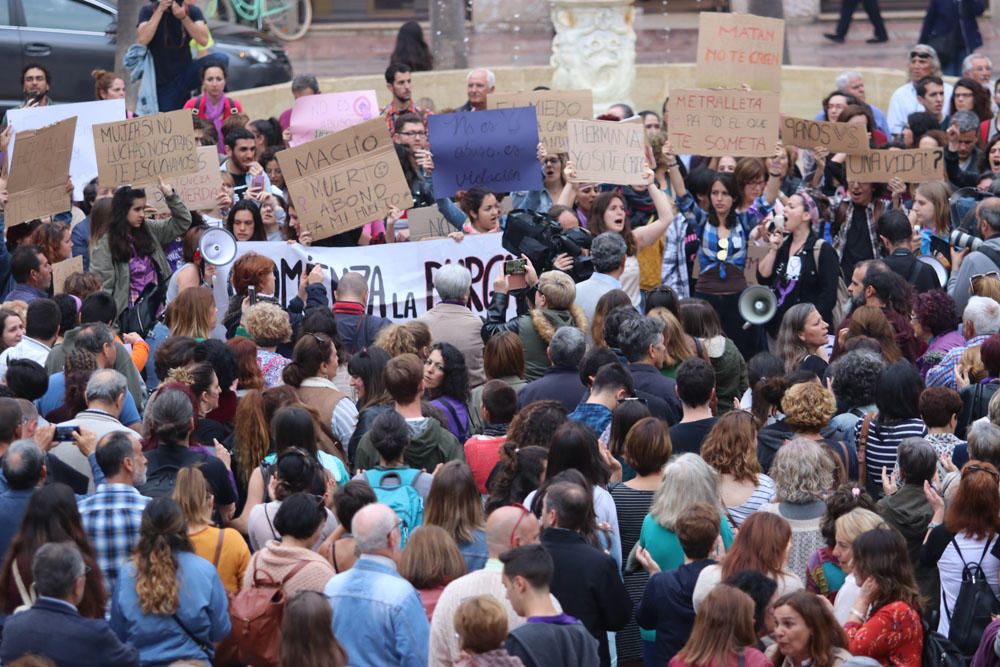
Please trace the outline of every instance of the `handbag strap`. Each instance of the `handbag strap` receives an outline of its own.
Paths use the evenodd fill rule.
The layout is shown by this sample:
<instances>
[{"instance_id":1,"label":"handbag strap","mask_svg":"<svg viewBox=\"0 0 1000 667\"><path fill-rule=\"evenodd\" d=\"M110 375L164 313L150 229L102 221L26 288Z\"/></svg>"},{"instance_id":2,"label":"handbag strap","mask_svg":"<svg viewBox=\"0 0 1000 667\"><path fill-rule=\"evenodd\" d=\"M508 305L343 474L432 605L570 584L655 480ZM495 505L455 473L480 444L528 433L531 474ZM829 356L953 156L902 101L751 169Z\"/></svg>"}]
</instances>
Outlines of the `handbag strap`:
<instances>
[{"instance_id":1,"label":"handbag strap","mask_svg":"<svg viewBox=\"0 0 1000 667\"><path fill-rule=\"evenodd\" d=\"M857 448L859 464L859 482L862 487L866 482L866 470L867 466L866 459L866 454L867 442L871 424L874 418L874 413L867 413L864 417L862 423L857 444Z\"/></svg>"},{"instance_id":2,"label":"handbag strap","mask_svg":"<svg viewBox=\"0 0 1000 667\"><path fill-rule=\"evenodd\" d=\"M219 563L222 550L223 546L225 528L220 528L218 534L218 539L215 552L212 563L217 569Z\"/></svg>"},{"instance_id":3,"label":"handbag strap","mask_svg":"<svg viewBox=\"0 0 1000 667\"><path fill-rule=\"evenodd\" d=\"M203 652L211 659L214 655L214 647L210 644L202 640L189 630L186 625L182 622L177 613L173 613L172 617L175 622L192 641L196 643Z\"/></svg>"},{"instance_id":4,"label":"handbag strap","mask_svg":"<svg viewBox=\"0 0 1000 667\"><path fill-rule=\"evenodd\" d=\"M12 568L16 586L17 588L23 604L28 606L33 605L35 601L35 597L26 589L19 571L16 558L12 561Z\"/></svg>"}]
</instances>

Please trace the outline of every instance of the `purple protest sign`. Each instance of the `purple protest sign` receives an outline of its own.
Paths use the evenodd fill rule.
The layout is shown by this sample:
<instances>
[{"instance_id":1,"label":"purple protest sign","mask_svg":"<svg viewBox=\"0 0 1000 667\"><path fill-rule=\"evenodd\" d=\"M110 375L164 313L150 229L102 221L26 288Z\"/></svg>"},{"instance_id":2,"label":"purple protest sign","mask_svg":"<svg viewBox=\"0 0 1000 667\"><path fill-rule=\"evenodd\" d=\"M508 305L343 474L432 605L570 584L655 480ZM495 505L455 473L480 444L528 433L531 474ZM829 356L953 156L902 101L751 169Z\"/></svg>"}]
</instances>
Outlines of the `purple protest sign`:
<instances>
[{"instance_id":1,"label":"purple protest sign","mask_svg":"<svg viewBox=\"0 0 1000 667\"><path fill-rule=\"evenodd\" d=\"M541 168L536 158L538 139L537 115L532 107L515 108L433 115L428 118L429 133L434 161L433 184L436 197L449 197L460 191L465 191L474 186L481 186L496 192L505 192L542 189L543 185Z\"/></svg>"},{"instance_id":2,"label":"purple protest sign","mask_svg":"<svg viewBox=\"0 0 1000 667\"><path fill-rule=\"evenodd\" d=\"M322 136L340 131L380 115L374 90L365 90L304 96L297 99L294 104L290 122L290 129L292 136L290 143L293 147Z\"/></svg>"}]
</instances>

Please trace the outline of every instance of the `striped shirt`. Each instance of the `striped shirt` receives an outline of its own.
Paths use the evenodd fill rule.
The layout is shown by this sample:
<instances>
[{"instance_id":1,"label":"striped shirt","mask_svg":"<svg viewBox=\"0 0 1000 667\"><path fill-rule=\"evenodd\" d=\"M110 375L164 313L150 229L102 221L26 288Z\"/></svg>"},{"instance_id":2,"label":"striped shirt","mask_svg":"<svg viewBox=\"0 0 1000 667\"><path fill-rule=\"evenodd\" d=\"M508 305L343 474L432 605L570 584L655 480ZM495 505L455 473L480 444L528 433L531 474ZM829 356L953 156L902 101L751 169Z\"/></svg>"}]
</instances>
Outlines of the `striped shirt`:
<instances>
[{"instance_id":1,"label":"striped shirt","mask_svg":"<svg viewBox=\"0 0 1000 667\"><path fill-rule=\"evenodd\" d=\"M620 483L610 485L608 490L614 501L620 529L623 554L629 554L639 539L644 519L650 508L655 491L637 490ZM638 661L642 660L642 646L638 626L632 614L627 626L618 632L616 638L616 649L619 662ZM623 572L624 585L633 603L637 609L650 576L642 567L634 572ZM655 638L655 630L648 633L651 641Z\"/></svg>"},{"instance_id":2,"label":"striped shirt","mask_svg":"<svg viewBox=\"0 0 1000 667\"><path fill-rule=\"evenodd\" d=\"M926 437L928 430L921 418L908 419L882 426L877 418L871 420L865 448L866 470L869 490L875 489L881 497L881 472L883 467L890 471L896 466L898 445L904 440L911 437ZM864 421L860 419L855 427L855 441L861 446L860 434Z\"/></svg>"},{"instance_id":3,"label":"striped shirt","mask_svg":"<svg viewBox=\"0 0 1000 667\"><path fill-rule=\"evenodd\" d=\"M746 519L753 513L760 510L766 505L773 501L776 491L774 481L767 475L759 473L757 485L752 494L740 505L726 507L727 517L732 528L739 528Z\"/></svg>"}]
</instances>

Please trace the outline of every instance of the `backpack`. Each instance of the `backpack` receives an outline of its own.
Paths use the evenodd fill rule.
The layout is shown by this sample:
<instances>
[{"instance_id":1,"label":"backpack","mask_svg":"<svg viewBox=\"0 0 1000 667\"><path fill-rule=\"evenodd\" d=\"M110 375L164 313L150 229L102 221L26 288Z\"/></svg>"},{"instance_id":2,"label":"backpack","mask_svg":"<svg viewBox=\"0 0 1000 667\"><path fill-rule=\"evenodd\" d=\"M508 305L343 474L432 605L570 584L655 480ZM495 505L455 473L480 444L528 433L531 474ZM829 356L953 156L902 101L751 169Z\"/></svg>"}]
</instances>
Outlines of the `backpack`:
<instances>
[{"instance_id":1,"label":"backpack","mask_svg":"<svg viewBox=\"0 0 1000 667\"><path fill-rule=\"evenodd\" d=\"M262 667L275 667L278 663L278 653L281 640L281 626L286 599L283 586L311 561L304 560L299 562L278 583L268 574L258 571L255 558L251 560L251 567L253 572L251 585L239 591L230 601L229 612L232 628L230 639L235 642L239 663Z\"/></svg>"},{"instance_id":2,"label":"backpack","mask_svg":"<svg viewBox=\"0 0 1000 667\"><path fill-rule=\"evenodd\" d=\"M400 531L402 537L401 546L405 546L410 532L421 525L423 520L423 500L413 485L422 471L412 468L387 469L382 466L365 471L365 479L373 490L379 503L387 505L393 509L401 521Z\"/></svg>"},{"instance_id":3,"label":"backpack","mask_svg":"<svg viewBox=\"0 0 1000 667\"><path fill-rule=\"evenodd\" d=\"M954 612L950 611L945 598L945 610L950 621L949 638L963 655L970 656L974 654L987 627L993 620L992 616L1000 611L1000 603L994 595L980 564L994 541L988 539L978 562L967 563L954 536L952 542L963 564L962 580L958 595L955 601Z\"/></svg>"},{"instance_id":4,"label":"backpack","mask_svg":"<svg viewBox=\"0 0 1000 667\"><path fill-rule=\"evenodd\" d=\"M144 496L151 498L169 497L172 493L176 484L176 478L181 466L173 465L162 465L155 469L155 471L147 476L146 482L137 489Z\"/></svg>"},{"instance_id":5,"label":"backpack","mask_svg":"<svg viewBox=\"0 0 1000 667\"><path fill-rule=\"evenodd\" d=\"M838 265L837 270L837 281L836 300L831 313L833 322L829 323L831 328L836 327L845 318L844 305L850 299L850 295ZM812 251L817 273L819 273L820 259L820 253L825 241L821 239L818 239L814 242Z\"/></svg>"},{"instance_id":6,"label":"backpack","mask_svg":"<svg viewBox=\"0 0 1000 667\"><path fill-rule=\"evenodd\" d=\"M923 622L923 641L921 667L966 667L967 663L965 658L959 650L950 640L939 633L931 630L927 622Z\"/></svg>"}]
</instances>

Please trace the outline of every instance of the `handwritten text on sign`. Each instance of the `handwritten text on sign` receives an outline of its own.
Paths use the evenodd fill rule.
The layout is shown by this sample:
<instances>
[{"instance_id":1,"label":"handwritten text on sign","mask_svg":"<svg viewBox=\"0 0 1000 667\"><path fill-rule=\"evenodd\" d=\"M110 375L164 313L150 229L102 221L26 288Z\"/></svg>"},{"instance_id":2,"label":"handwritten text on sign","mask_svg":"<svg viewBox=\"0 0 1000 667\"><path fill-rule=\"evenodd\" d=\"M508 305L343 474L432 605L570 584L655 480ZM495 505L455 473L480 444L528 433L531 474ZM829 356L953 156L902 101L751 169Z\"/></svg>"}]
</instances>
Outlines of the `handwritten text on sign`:
<instances>
[{"instance_id":1,"label":"handwritten text on sign","mask_svg":"<svg viewBox=\"0 0 1000 667\"><path fill-rule=\"evenodd\" d=\"M515 92L511 94L490 94L487 99L488 109L500 109L531 106L536 111L540 143L544 144L549 155L568 152L568 142L567 121L571 118L590 120L593 116L593 96L591 90L554 91Z\"/></svg>"},{"instance_id":2,"label":"handwritten text on sign","mask_svg":"<svg viewBox=\"0 0 1000 667\"><path fill-rule=\"evenodd\" d=\"M439 210L437 204L426 207L414 208L407 211L407 221L410 232L410 241L416 241L426 239L447 237L454 229Z\"/></svg>"},{"instance_id":3,"label":"handwritten text on sign","mask_svg":"<svg viewBox=\"0 0 1000 667\"><path fill-rule=\"evenodd\" d=\"M862 155L848 155L846 163L847 181L868 182L886 182L895 176L904 182L913 183L944 180L945 173L944 169L943 148L935 149L885 150L870 151Z\"/></svg>"},{"instance_id":4,"label":"handwritten text on sign","mask_svg":"<svg viewBox=\"0 0 1000 667\"><path fill-rule=\"evenodd\" d=\"M73 142L77 119L72 117L41 129L17 132L17 151L13 156L10 176L8 182L9 198L5 210L6 225L12 226L69 209L69 194L66 189L72 154Z\"/></svg>"},{"instance_id":5,"label":"handwritten text on sign","mask_svg":"<svg viewBox=\"0 0 1000 667\"><path fill-rule=\"evenodd\" d=\"M781 121L780 136L783 144L809 149L813 149L820 146L827 148L832 152L838 152L850 154L859 154L868 153L869 143L865 126L852 123L816 121L784 116Z\"/></svg>"},{"instance_id":6,"label":"handwritten text on sign","mask_svg":"<svg viewBox=\"0 0 1000 667\"><path fill-rule=\"evenodd\" d=\"M780 92L784 37L784 20L747 15L710 12L702 12L699 16L699 27L696 78L698 86L704 88L738 88L747 83L752 90Z\"/></svg>"},{"instance_id":7,"label":"handwritten text on sign","mask_svg":"<svg viewBox=\"0 0 1000 667\"><path fill-rule=\"evenodd\" d=\"M214 146L202 146L197 149L199 164L197 173L176 177L170 180L176 191L189 210L196 211L213 209L218 206L217 199L222 187L221 173L219 167L218 152ZM169 212L165 197L154 183L146 184L147 203L155 208L159 214Z\"/></svg>"},{"instance_id":8,"label":"handwritten text on sign","mask_svg":"<svg viewBox=\"0 0 1000 667\"><path fill-rule=\"evenodd\" d=\"M772 92L717 91L707 90L677 90L671 94L669 102L669 138L676 153L712 156L739 156L764 157L772 155L779 136L779 94Z\"/></svg>"},{"instance_id":9,"label":"handwritten text on sign","mask_svg":"<svg viewBox=\"0 0 1000 667\"><path fill-rule=\"evenodd\" d=\"M646 165L644 129L641 123L621 123L610 121L584 121L572 119L568 121L569 139L569 158L574 164L578 183L604 183L626 185L643 184L642 173Z\"/></svg>"},{"instance_id":10,"label":"handwritten text on sign","mask_svg":"<svg viewBox=\"0 0 1000 667\"><path fill-rule=\"evenodd\" d=\"M384 121L378 118L278 153L277 157L302 226L310 231L315 241L358 227L385 216L392 205L404 210L412 206L412 198Z\"/></svg>"},{"instance_id":11,"label":"handwritten text on sign","mask_svg":"<svg viewBox=\"0 0 1000 667\"><path fill-rule=\"evenodd\" d=\"M433 115L428 118L428 126L435 158L435 169L432 177L436 197L448 197L477 185L497 192L541 189L542 176L536 157L538 138L538 125L535 111L530 108L515 108Z\"/></svg>"},{"instance_id":12,"label":"handwritten text on sign","mask_svg":"<svg viewBox=\"0 0 1000 667\"><path fill-rule=\"evenodd\" d=\"M98 166L98 178L101 185L111 187L118 185L154 181L160 176L164 177L195 173L199 165L191 111L179 110L124 121L95 125L93 130Z\"/></svg>"},{"instance_id":13,"label":"handwritten text on sign","mask_svg":"<svg viewBox=\"0 0 1000 667\"><path fill-rule=\"evenodd\" d=\"M293 107L289 128L292 134L290 145L296 146L316 138L337 132L378 116L379 111L374 90L366 90L304 96L297 99Z\"/></svg>"}]
</instances>

